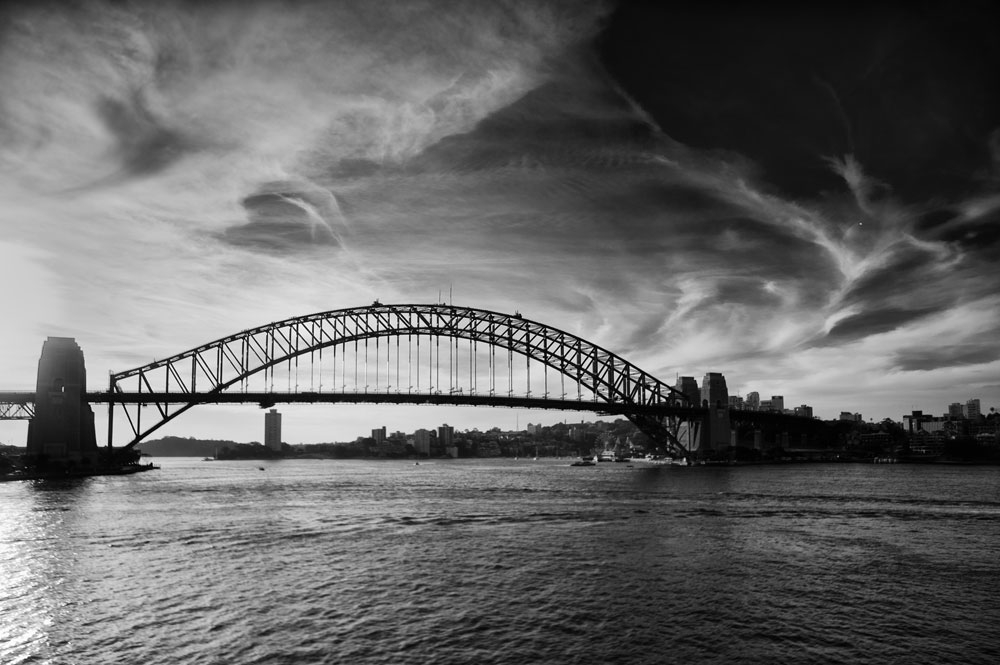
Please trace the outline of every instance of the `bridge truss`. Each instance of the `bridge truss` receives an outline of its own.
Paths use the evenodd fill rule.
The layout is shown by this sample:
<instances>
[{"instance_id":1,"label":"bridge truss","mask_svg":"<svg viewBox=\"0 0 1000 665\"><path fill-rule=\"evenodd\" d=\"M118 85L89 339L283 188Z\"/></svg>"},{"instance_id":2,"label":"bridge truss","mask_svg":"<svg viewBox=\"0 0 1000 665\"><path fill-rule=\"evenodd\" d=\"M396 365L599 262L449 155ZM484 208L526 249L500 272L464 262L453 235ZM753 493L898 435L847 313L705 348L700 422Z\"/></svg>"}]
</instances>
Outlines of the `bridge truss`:
<instances>
[{"instance_id":1,"label":"bridge truss","mask_svg":"<svg viewBox=\"0 0 1000 665\"><path fill-rule=\"evenodd\" d=\"M384 305L377 302L370 306L330 311L296 317L246 330L148 364L111 375L108 394L91 396L92 401L109 402L109 446L113 435L114 412L121 408L133 434L129 448L198 403L257 402L264 406L277 402L326 401L469 404L565 409L571 408L624 414L658 445L682 454L687 452L675 436L677 414L690 408L683 394L610 351L570 333L515 315L443 304ZM156 408L152 424L143 425L141 407L148 403Z\"/></svg>"},{"instance_id":2,"label":"bridge truss","mask_svg":"<svg viewBox=\"0 0 1000 665\"><path fill-rule=\"evenodd\" d=\"M35 396L35 392L10 392L0 391L0 420L30 420L34 418L35 412L34 406Z\"/></svg>"}]
</instances>

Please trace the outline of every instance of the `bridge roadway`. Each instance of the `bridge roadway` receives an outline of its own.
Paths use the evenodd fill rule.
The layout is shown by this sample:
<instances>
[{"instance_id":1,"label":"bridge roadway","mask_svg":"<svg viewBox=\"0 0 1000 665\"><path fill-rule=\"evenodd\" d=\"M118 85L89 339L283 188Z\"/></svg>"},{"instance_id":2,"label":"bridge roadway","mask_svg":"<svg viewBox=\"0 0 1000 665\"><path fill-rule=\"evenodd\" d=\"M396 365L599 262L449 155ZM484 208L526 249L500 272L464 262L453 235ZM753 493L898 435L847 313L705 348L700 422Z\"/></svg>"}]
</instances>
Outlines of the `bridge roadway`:
<instances>
[{"instance_id":1,"label":"bridge roadway","mask_svg":"<svg viewBox=\"0 0 1000 665\"><path fill-rule=\"evenodd\" d=\"M0 391L0 420L32 420L34 417L35 393L26 391Z\"/></svg>"},{"instance_id":2,"label":"bridge roadway","mask_svg":"<svg viewBox=\"0 0 1000 665\"><path fill-rule=\"evenodd\" d=\"M481 406L591 412L601 415L624 415L669 416L684 419L700 419L706 415L707 409L703 407L664 405L644 405L595 401L471 394L461 392L430 394L401 393L325 392L211 392L207 393L117 392L111 400L112 392L103 391L86 393L87 402L138 405L193 404L257 404L264 408L281 404L328 403L380 404L449 405ZM822 423L816 419L764 411L748 411L729 409L731 421L750 423L796 423L800 426ZM36 399L33 391L0 391L0 404L32 405Z\"/></svg>"},{"instance_id":3,"label":"bridge roadway","mask_svg":"<svg viewBox=\"0 0 1000 665\"><path fill-rule=\"evenodd\" d=\"M643 405L597 401L472 394L458 392L430 394L402 393L368 393L358 392L336 393L303 392L293 393L271 392L151 393L118 392L87 393L87 400L92 403L141 404L220 404L255 403L265 408L278 404L325 403L445 405L481 406L594 412L604 415L637 415L691 417L702 417L707 409L697 407L682 407L666 405Z\"/></svg>"},{"instance_id":4,"label":"bridge roadway","mask_svg":"<svg viewBox=\"0 0 1000 665\"><path fill-rule=\"evenodd\" d=\"M14 404L23 405L35 402L35 391L0 391L0 403Z\"/></svg>"}]
</instances>

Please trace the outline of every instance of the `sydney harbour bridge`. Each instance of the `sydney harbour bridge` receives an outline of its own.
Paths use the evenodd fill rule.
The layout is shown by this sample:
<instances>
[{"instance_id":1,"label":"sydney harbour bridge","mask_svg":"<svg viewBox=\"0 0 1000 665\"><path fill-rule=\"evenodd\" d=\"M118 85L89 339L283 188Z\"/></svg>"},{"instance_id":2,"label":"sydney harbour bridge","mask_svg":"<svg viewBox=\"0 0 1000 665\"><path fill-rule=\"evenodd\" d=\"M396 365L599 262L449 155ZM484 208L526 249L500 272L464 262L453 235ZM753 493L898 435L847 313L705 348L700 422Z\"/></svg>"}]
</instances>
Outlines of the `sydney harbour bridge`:
<instances>
[{"instance_id":1,"label":"sydney harbour bridge","mask_svg":"<svg viewBox=\"0 0 1000 665\"><path fill-rule=\"evenodd\" d=\"M58 458L79 458L96 449L92 404L108 405L107 447L112 448L115 426L128 428L127 451L182 414L201 404L255 403L265 407L281 403L371 403L465 405L579 411L621 415L633 422L660 450L684 457L730 443L732 418L775 421L779 414L731 413L727 404L709 404L658 379L620 356L581 337L521 316L448 304L382 304L377 301L371 305L299 316L244 330L136 368L111 374L107 391L87 391L83 352L72 338L50 337L43 346L35 392L0 392L0 419L29 419L28 452Z\"/></svg>"}]
</instances>

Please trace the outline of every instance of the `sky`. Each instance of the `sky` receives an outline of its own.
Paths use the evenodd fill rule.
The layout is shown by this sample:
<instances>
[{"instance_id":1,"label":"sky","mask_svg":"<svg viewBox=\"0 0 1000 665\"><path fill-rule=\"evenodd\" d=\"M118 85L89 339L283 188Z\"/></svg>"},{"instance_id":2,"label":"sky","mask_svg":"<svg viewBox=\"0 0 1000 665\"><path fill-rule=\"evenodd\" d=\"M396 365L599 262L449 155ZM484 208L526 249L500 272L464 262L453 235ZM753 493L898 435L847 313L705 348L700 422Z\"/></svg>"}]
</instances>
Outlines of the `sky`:
<instances>
[{"instance_id":1,"label":"sky","mask_svg":"<svg viewBox=\"0 0 1000 665\"><path fill-rule=\"evenodd\" d=\"M299 315L372 303L431 303L450 292L453 304L511 312L584 336L671 384L677 376L724 372L731 394L784 395L786 406L809 404L824 419L848 410L877 421L918 409L941 415L950 403L980 398L984 411L1000 406L1000 49L990 3L819 3L792 10L785 4L700 3L669 8L654 2L422 2L98 2L5 4L0 11L0 273L6 287L0 339L0 389L33 389L40 346L47 336L74 336L85 352L90 390L104 389L108 373L136 367L246 328ZM326 405L284 408L284 439L290 443L352 439L378 426L407 431L445 423L481 429L580 419L580 414L495 409ZM165 434L260 441L264 412L249 406L195 408L160 431ZM0 442L22 445L27 425L0 421ZM104 407L97 406L99 440L103 437Z\"/></svg>"}]
</instances>

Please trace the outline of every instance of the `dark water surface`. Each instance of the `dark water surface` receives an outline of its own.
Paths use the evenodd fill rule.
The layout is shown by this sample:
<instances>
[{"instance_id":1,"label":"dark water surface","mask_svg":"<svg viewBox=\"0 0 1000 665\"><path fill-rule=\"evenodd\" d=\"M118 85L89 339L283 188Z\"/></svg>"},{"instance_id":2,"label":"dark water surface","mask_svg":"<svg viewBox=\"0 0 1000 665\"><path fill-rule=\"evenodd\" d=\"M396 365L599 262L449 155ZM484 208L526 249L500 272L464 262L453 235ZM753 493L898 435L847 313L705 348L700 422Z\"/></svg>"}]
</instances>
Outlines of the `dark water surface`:
<instances>
[{"instance_id":1,"label":"dark water surface","mask_svg":"<svg viewBox=\"0 0 1000 665\"><path fill-rule=\"evenodd\" d=\"M1000 662L1000 468L836 465L723 468L643 468L616 463L575 469L565 461L329 461L233 462L161 458L162 470L134 476L0 484L0 663L202 664L271 663L993 663Z\"/></svg>"}]
</instances>

